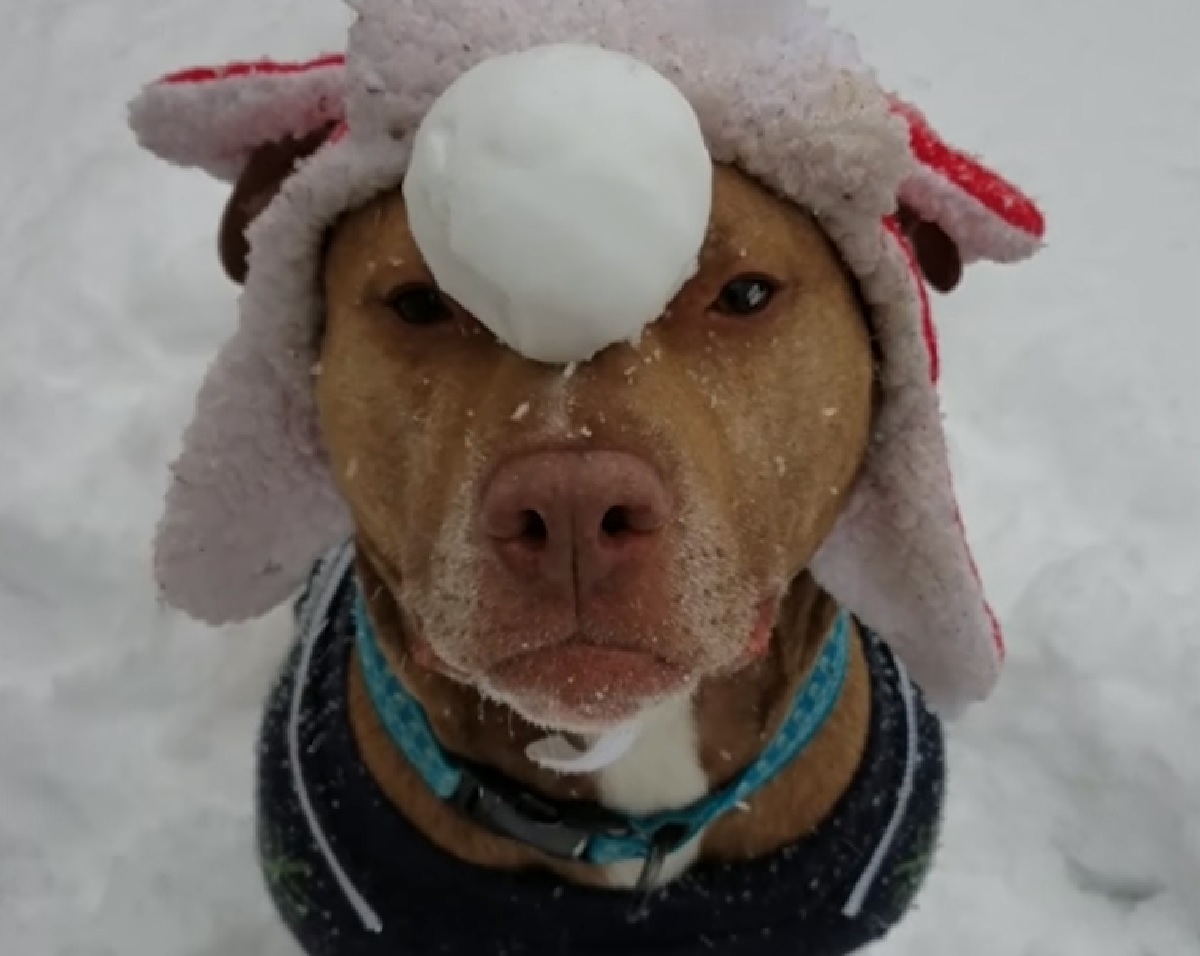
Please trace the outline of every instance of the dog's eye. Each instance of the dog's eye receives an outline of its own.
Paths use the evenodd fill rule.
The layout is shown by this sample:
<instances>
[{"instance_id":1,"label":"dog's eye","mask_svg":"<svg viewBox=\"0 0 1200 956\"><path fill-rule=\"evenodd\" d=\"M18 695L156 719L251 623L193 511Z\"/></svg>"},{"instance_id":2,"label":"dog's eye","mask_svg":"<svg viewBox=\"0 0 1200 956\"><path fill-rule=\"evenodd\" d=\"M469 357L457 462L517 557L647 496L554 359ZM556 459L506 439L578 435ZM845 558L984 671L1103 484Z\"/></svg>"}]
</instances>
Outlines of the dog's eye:
<instances>
[{"instance_id":1,"label":"dog's eye","mask_svg":"<svg viewBox=\"0 0 1200 956\"><path fill-rule=\"evenodd\" d=\"M754 315L763 311L769 306L777 290L777 284L770 279L762 276L747 275L735 278L724 286L712 307L713 310L728 315L742 317Z\"/></svg>"},{"instance_id":2,"label":"dog's eye","mask_svg":"<svg viewBox=\"0 0 1200 956\"><path fill-rule=\"evenodd\" d=\"M409 285L400 288L389 294L385 301L387 306L405 323L414 326L431 326L452 318L451 308L442 293L431 285Z\"/></svg>"}]
</instances>

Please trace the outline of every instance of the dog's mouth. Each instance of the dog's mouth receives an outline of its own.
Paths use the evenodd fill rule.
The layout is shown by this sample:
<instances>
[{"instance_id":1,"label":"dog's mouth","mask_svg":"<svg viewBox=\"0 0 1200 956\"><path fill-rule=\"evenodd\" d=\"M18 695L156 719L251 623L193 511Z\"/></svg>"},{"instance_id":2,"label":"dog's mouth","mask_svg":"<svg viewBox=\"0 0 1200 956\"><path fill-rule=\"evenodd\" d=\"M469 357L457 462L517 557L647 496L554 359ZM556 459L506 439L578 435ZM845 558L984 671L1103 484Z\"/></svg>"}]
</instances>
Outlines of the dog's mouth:
<instances>
[{"instance_id":1,"label":"dog's mouth","mask_svg":"<svg viewBox=\"0 0 1200 956\"><path fill-rule=\"evenodd\" d=\"M779 600L773 597L762 601L751 629L720 665L681 653L675 656L646 642L603 640L583 631L481 662L469 669L449 663L420 633L410 636L410 651L415 662L506 704L531 723L554 729L595 732L635 719L640 713L669 699L689 693L700 680L715 673L735 671L767 655L778 614Z\"/></svg>"},{"instance_id":2,"label":"dog's mouth","mask_svg":"<svg viewBox=\"0 0 1200 956\"><path fill-rule=\"evenodd\" d=\"M648 702L660 700L685 690L692 680L693 668L654 650L632 644L618 645L577 633L557 641L521 651L469 669L448 662L429 641L419 634L410 635L409 647L413 660L420 666L477 689L505 702L536 723L550 723L543 712L550 710L585 718L589 723L622 719Z\"/></svg>"},{"instance_id":3,"label":"dog's mouth","mask_svg":"<svg viewBox=\"0 0 1200 956\"><path fill-rule=\"evenodd\" d=\"M521 710L553 711L577 721L602 724L614 723L631 717L650 703L684 692L694 679L691 669L650 650L601 644L576 636L555 645L517 655L489 670L482 683L488 690L504 699L521 703Z\"/></svg>"}]
</instances>

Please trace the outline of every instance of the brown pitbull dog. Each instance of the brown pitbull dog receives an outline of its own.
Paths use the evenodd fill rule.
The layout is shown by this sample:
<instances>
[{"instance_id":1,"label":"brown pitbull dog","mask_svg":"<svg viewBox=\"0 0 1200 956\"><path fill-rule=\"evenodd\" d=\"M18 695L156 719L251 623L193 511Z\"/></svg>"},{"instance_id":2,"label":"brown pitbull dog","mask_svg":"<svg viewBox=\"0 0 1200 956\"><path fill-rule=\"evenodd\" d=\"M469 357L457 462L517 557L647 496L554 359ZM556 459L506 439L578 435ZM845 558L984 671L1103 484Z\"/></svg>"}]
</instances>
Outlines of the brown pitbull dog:
<instances>
[{"instance_id":1,"label":"brown pitbull dog","mask_svg":"<svg viewBox=\"0 0 1200 956\"><path fill-rule=\"evenodd\" d=\"M814 220L732 167L716 167L712 216L698 271L637 345L614 346L577 370L541 365L512 352L438 288L413 239L399 188L340 219L327 237L323 278L325 316L315 383L322 435L355 525L356 571L387 665L421 706L442 749L551 801L640 815L685 806L735 781L777 733L840 611L805 570L854 487L871 435L878 353L853 279ZM871 679L860 633L854 626L846 679L830 715L809 745L770 782L666 860L654 883L665 884L697 864L758 860L795 845L827 821L861 769L871 724ZM493 870L543 870L579 886L631 888L644 876L644 864L595 865L561 858L492 831L435 794L403 755L379 718L355 661L346 671L345 704L356 750L380 794L432 844L466 864ZM260 149L235 188L222 225L221 257L231 278L245 278L246 226L267 205L297 160L322 144L318 135ZM537 766L527 751L552 728L587 740L635 719L645 727L630 753L606 770L569 776ZM953 242L906 210L902 220L926 274L948 291L962 270Z\"/></svg>"}]
</instances>

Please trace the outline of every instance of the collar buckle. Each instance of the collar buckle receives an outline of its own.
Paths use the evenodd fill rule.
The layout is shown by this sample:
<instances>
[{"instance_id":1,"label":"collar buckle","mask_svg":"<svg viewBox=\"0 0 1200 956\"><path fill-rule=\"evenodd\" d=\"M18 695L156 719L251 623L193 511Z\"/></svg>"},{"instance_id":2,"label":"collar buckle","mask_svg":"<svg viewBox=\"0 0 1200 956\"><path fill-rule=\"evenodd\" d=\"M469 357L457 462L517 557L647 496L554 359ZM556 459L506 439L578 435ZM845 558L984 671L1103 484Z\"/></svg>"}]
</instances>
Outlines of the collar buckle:
<instances>
[{"instance_id":1,"label":"collar buckle","mask_svg":"<svg viewBox=\"0 0 1200 956\"><path fill-rule=\"evenodd\" d=\"M623 817L597 808L553 803L496 775L479 768L463 766L458 788L450 801L451 805L493 833L525 844L558 859L583 860L594 837L629 837L633 830Z\"/></svg>"}]
</instances>

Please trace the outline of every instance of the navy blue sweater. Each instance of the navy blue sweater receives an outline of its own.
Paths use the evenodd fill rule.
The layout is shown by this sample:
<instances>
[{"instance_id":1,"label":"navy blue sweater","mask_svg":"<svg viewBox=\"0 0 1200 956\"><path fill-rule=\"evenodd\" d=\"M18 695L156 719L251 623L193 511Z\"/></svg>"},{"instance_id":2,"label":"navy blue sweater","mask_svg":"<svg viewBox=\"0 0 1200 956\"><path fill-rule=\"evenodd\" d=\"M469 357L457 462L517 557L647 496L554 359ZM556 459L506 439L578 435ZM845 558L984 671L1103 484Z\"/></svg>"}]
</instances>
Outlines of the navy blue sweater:
<instances>
[{"instance_id":1,"label":"navy blue sweater","mask_svg":"<svg viewBox=\"0 0 1200 956\"><path fill-rule=\"evenodd\" d=\"M943 785L943 744L940 726L904 678L887 648L871 635L863 640L872 678L872 719L864 762L828 821L801 841L768 858L734 865L701 864L655 894L639 914L633 893L568 885L545 872L502 873L467 864L435 847L388 802L362 762L348 721L347 682L353 644L352 579L347 575L313 646L301 687L296 686L302 647L298 646L285 665L268 704L260 741L258 802L260 855L268 887L282 917L308 956L707 956L844 956L885 935L902 918L928 870L939 832ZM371 930L347 894L346 882L383 925ZM288 725L294 723L301 766L291 766ZM299 786L306 792L312 817L304 813ZM319 848L313 820L328 847Z\"/></svg>"}]
</instances>

